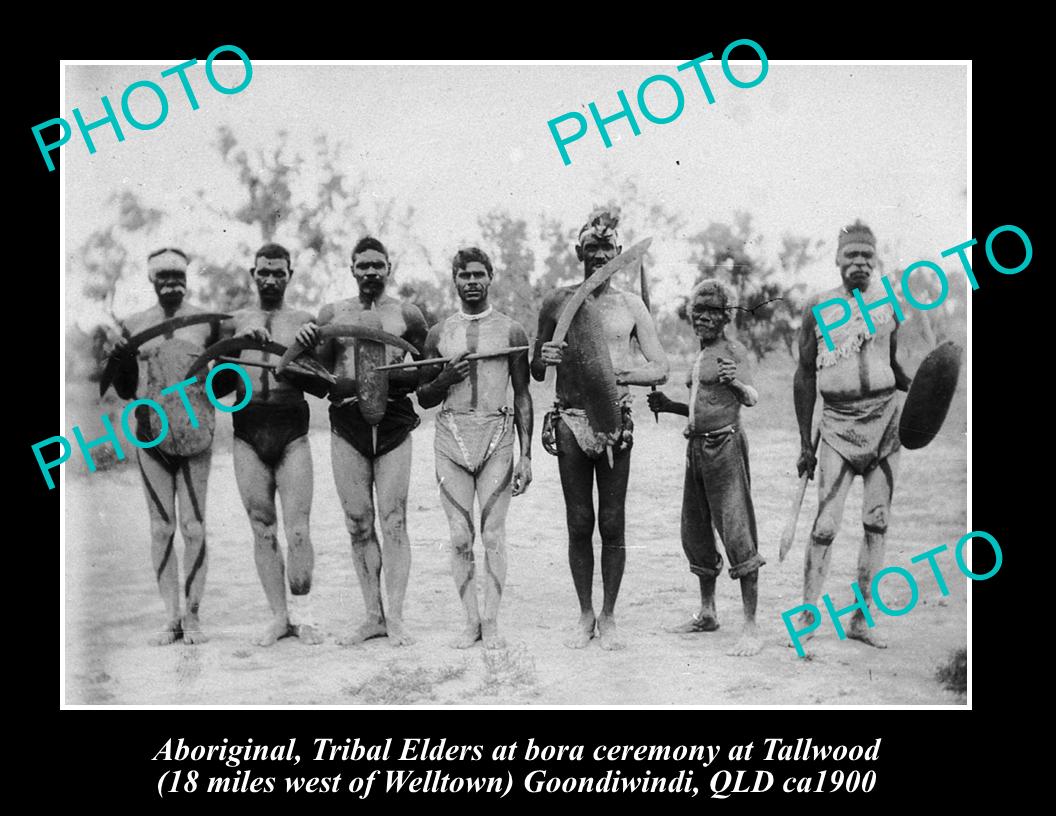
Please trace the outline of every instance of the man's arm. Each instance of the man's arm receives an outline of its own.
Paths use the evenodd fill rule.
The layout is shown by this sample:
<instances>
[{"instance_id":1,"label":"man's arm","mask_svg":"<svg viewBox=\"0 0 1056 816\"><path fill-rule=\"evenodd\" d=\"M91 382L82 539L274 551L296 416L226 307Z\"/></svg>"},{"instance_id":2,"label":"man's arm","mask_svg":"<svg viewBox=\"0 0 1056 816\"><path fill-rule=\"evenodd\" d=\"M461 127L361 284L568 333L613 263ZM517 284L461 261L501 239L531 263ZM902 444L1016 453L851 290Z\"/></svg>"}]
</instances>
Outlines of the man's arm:
<instances>
[{"instance_id":1,"label":"man's arm","mask_svg":"<svg viewBox=\"0 0 1056 816\"><path fill-rule=\"evenodd\" d=\"M436 364L420 367L417 374L420 384L417 389L418 402L422 408L430 408L440 404L443 400L449 387L442 382L437 382L444 368ZM425 340L423 357L426 359L438 356L438 346L442 323L438 323L430 329Z\"/></svg>"},{"instance_id":2,"label":"man's arm","mask_svg":"<svg viewBox=\"0 0 1056 816\"><path fill-rule=\"evenodd\" d=\"M901 391L908 392L912 379L903 369L897 358L897 339L899 326L897 324L895 329L890 336L890 364L895 377L896 389Z\"/></svg>"},{"instance_id":3,"label":"man's arm","mask_svg":"<svg viewBox=\"0 0 1056 816\"><path fill-rule=\"evenodd\" d=\"M724 360L720 360L718 381L727 385L744 407L751 407L758 403L758 393L753 384L753 379L746 346L737 341L730 341L728 347L733 357L732 365Z\"/></svg>"},{"instance_id":4,"label":"man's arm","mask_svg":"<svg viewBox=\"0 0 1056 816\"><path fill-rule=\"evenodd\" d=\"M634 331L643 355L647 361L646 365L628 370L615 372L617 384L632 385L659 385L666 382L669 370L669 363L656 331L655 325L643 301L637 295L627 294L625 299L629 304L635 319Z\"/></svg>"},{"instance_id":5,"label":"man's arm","mask_svg":"<svg viewBox=\"0 0 1056 816\"><path fill-rule=\"evenodd\" d=\"M816 463L811 436L813 413L817 395L816 369L817 345L814 329L815 321L812 309L815 299L810 299L805 306L798 337L799 359L794 377L793 390L794 402L801 443L801 451L797 467L799 476L808 471L812 479Z\"/></svg>"},{"instance_id":6,"label":"man's arm","mask_svg":"<svg viewBox=\"0 0 1056 816\"><path fill-rule=\"evenodd\" d=\"M530 369L527 353L519 352L511 356L509 367L510 376L514 394L514 417L520 444L520 456L513 473L513 495L521 495L532 481L531 460L531 447L534 419L532 398L530 392ZM528 344L528 337L523 327L517 322L511 326L509 341L510 347Z\"/></svg>"},{"instance_id":7,"label":"man's arm","mask_svg":"<svg viewBox=\"0 0 1056 816\"><path fill-rule=\"evenodd\" d=\"M540 310L537 335L530 367L531 376L537 381L541 382L545 380L546 372L548 363L544 360L543 349L544 343L549 343L552 339L556 324L557 305L560 301L560 292L552 292L545 297Z\"/></svg>"},{"instance_id":8,"label":"man's arm","mask_svg":"<svg viewBox=\"0 0 1056 816\"><path fill-rule=\"evenodd\" d=\"M112 385L120 398L127 400L133 399L138 385L138 378L139 374L137 353L127 351L126 345L131 334L125 323L119 321L118 326L121 333L120 339L109 354L119 359L119 367L114 377Z\"/></svg>"},{"instance_id":9,"label":"man's arm","mask_svg":"<svg viewBox=\"0 0 1056 816\"><path fill-rule=\"evenodd\" d=\"M422 351L426 342L429 330L424 317L419 308L413 304L405 303L401 305L404 321L407 327L401 336L418 350L418 354L412 354L413 359L422 359ZM420 370L411 368L389 372L389 385L408 390L413 390L419 385Z\"/></svg>"}]
</instances>

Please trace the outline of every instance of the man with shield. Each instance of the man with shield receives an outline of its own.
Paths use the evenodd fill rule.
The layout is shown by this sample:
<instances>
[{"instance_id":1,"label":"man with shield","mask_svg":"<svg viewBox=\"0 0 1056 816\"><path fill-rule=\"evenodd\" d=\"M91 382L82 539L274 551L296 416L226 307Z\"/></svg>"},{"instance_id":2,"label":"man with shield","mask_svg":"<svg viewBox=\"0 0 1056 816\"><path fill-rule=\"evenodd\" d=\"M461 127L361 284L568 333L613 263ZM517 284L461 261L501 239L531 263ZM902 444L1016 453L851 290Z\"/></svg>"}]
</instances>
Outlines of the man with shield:
<instances>
[{"instance_id":1,"label":"man with shield","mask_svg":"<svg viewBox=\"0 0 1056 816\"><path fill-rule=\"evenodd\" d=\"M412 558L406 525L406 506L411 466L411 432L420 422L408 395L418 384L417 370L375 371L381 365L398 362L408 351L420 358L427 332L425 320L417 306L394 299L384 291L392 269L386 248L374 237L364 237L353 247L351 268L358 286L358 296L323 306L318 323L308 322L298 331L291 352L318 347L317 358L338 377L330 393L331 444L333 473L351 540L353 561L364 598L367 620L339 643L351 644L386 635L395 647L413 642L403 623L403 606ZM384 564L388 611L383 606L380 583ZM380 517L383 547L379 547L374 525L375 513Z\"/></svg>"},{"instance_id":2,"label":"man with shield","mask_svg":"<svg viewBox=\"0 0 1056 816\"><path fill-rule=\"evenodd\" d=\"M111 380L121 398L153 401L137 405L134 414L138 464L145 491L150 519L152 560L157 583L166 609L167 620L153 642L159 646L179 640L192 644L206 641L199 624L199 610L204 591L207 568L205 504L215 420L214 408L207 397L202 381L186 383L184 373L190 360L218 338L220 321L229 315L207 313L185 301L189 257L179 249L163 248L148 255L148 274L159 303L122 321L122 338L115 344L100 388L104 393ZM179 525L184 544L184 580L182 591L186 605L186 614L181 614L181 589L174 540L179 500Z\"/></svg>"},{"instance_id":3,"label":"man with shield","mask_svg":"<svg viewBox=\"0 0 1056 816\"><path fill-rule=\"evenodd\" d=\"M839 529L847 496L855 475L862 475L864 486L862 521L865 535L859 553L857 576L859 600L845 635L881 649L887 645L874 628L870 613L872 576L883 566L886 534L899 455L899 399L895 392L909 390L910 380L897 359L898 319L890 303L874 301L869 309L873 332L867 325L859 308L847 322L829 329L833 349L827 345L813 311L819 304L824 318L826 302L849 298L855 289L864 294L870 289L876 264L876 238L870 228L859 220L839 232L836 259L842 280L840 285L807 300L799 333L799 359L794 381L794 401L802 446L796 470L811 479L819 464L819 506L806 554L803 603L814 605L822 590L831 559L831 546ZM820 391L823 401L818 456L811 435L816 395ZM803 610L796 623L799 630L811 629L816 622L810 610ZM805 630L799 639L810 638Z\"/></svg>"},{"instance_id":4,"label":"man with shield","mask_svg":"<svg viewBox=\"0 0 1056 816\"><path fill-rule=\"evenodd\" d=\"M579 286L564 287L548 295L542 304L531 368L532 377L543 382L548 366L558 366L554 409L545 416L542 439L545 450L559 457L559 470L566 507L570 567L580 606L580 617L568 647L584 648L597 633L603 649L621 648L613 612L625 567L624 512L633 430L628 385L655 385L665 383L669 366L649 311L639 296L611 287L608 277L622 265L616 260L622 251L617 233L618 215L606 210L595 210L580 231L575 253L584 266L585 282ZM602 541L601 558L603 601L600 616L595 615L592 600L594 557L592 538L595 522L593 491L595 477L598 488L597 522ZM636 339L647 363L634 365L631 339ZM632 265L645 249L622 258ZM567 331L568 340L555 335L559 329Z\"/></svg>"}]
</instances>

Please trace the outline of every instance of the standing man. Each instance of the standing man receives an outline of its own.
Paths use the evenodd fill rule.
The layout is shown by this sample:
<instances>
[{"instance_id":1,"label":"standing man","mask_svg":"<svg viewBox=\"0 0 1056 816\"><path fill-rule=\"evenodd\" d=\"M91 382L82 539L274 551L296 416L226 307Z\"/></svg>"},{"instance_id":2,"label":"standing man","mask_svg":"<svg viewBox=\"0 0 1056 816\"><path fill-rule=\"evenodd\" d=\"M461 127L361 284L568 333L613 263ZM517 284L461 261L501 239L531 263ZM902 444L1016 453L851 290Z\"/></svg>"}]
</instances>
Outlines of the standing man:
<instances>
[{"instance_id":1,"label":"standing man","mask_svg":"<svg viewBox=\"0 0 1056 816\"><path fill-rule=\"evenodd\" d=\"M309 531L309 517L313 491L313 467L308 435L310 410L302 392L284 379L276 379L270 369L246 365L252 384L251 402L232 416L234 433L233 450L236 481L253 530L255 564L272 613L272 619L255 643L268 647L281 638L296 635L303 643L316 644L322 642L311 615L310 596L314 557ZM277 244L267 243L257 251L250 274L259 294L259 306L242 309L234 315L234 333L289 345L300 326L313 320L311 313L286 307L283 301L292 273L289 251ZM281 500L289 563L289 598L286 591L286 568L277 535L276 489ZM265 362L275 356L263 351L244 350L240 356L247 361Z\"/></svg>"},{"instance_id":2,"label":"standing man","mask_svg":"<svg viewBox=\"0 0 1056 816\"><path fill-rule=\"evenodd\" d=\"M901 404L895 390L908 391L910 380L897 361L898 320L889 303L869 309L875 333L870 332L859 310L853 310L851 320L829 331L835 349L829 351L813 313L813 306L834 298L850 298L854 289L868 292L876 262L876 239L870 228L858 220L839 233L836 260L843 284L807 300L799 334L799 360L794 381L794 397L801 442L797 471L812 478L820 459L819 506L805 560L804 603L816 604L830 565L831 546L841 524L844 505L855 475L862 476L864 484L863 514L864 539L859 553L857 584L867 607L871 602L870 586L874 574L882 565L899 449L898 424ZM887 644L867 622L862 609L855 610L846 636L882 649ZM811 437L813 411L818 390L824 402L820 428L820 457L814 454ZM813 622L813 615L805 610L798 619L800 629Z\"/></svg>"},{"instance_id":3,"label":"standing man","mask_svg":"<svg viewBox=\"0 0 1056 816\"><path fill-rule=\"evenodd\" d=\"M600 324L622 398L623 428L615 444L611 467L605 455L606 443L589 426L583 409L589 396L582 393L577 382L563 374L562 359L567 342L555 343L551 340L564 302L577 287L565 287L546 296L541 309L530 373L538 381L544 381L548 366L557 366L556 401L543 429L543 443L548 452L558 456L569 538L569 562L581 612L574 635L567 645L573 648L584 648L597 632L605 649L619 648L614 609L625 566L624 512L632 439L629 385L652 385L665 383L669 366L650 314L639 296L617 289L607 282L588 297L600 314ZM602 209L594 212L580 231L576 251L587 278L622 251L617 234L618 216ZM598 526L602 541L601 566L604 596L600 617L595 616L592 601L594 557L592 542L595 519L593 492L595 475L598 488ZM636 338L647 364L633 367L631 338Z\"/></svg>"},{"instance_id":4,"label":"standing man","mask_svg":"<svg viewBox=\"0 0 1056 816\"><path fill-rule=\"evenodd\" d=\"M168 420L168 432L157 446L137 449L137 458L146 496L150 520L152 563L168 619L152 643L165 646L181 638L190 645L208 640L200 628L199 610L204 591L207 568L205 525L205 503L216 414L200 380L180 390L172 387L182 382L189 362L220 337L217 323L204 323L182 327L145 343L132 352L128 343L130 336L172 318L205 313L202 309L186 302L188 256L177 248L163 248L148 255L148 274L159 303L126 319L120 326L124 335L111 352L122 363L114 378L115 391L124 399L150 399L161 405ZM146 404L137 406L135 435L142 443L157 439L165 429L159 414ZM187 613L181 614L179 564L174 553L174 538L177 520L176 497L179 501L179 525L184 544L185 580L182 587Z\"/></svg>"},{"instance_id":5,"label":"standing man","mask_svg":"<svg viewBox=\"0 0 1056 816\"><path fill-rule=\"evenodd\" d=\"M459 250L452 262L452 274L461 305L460 311L430 329L425 346L425 357L455 357L440 370L436 365L423 370L417 399L424 409L443 403L435 423L435 454L436 474L452 537L451 563L455 582L467 616L466 628L452 646L466 649L482 639L485 648L498 649L505 645L497 630L497 616L506 576L505 520L511 496L521 495L531 482L531 441L533 415L527 351L467 361L464 356L528 345L526 332L519 323L492 309L487 299L494 268L485 252L473 247ZM485 585L483 618L480 613L475 582L473 503L475 494L481 510L480 528L484 546ZM520 443L520 454L516 467L513 462L514 423ZM507 398L507 388L512 381L514 395L512 415Z\"/></svg>"},{"instance_id":6,"label":"standing man","mask_svg":"<svg viewBox=\"0 0 1056 816\"><path fill-rule=\"evenodd\" d=\"M701 345L687 384L690 388L689 405L673 401L660 391L648 394L650 409L682 415L689 419L685 434L688 439L681 527L682 544L690 565L690 571L698 576L701 596L701 610L685 623L669 631L682 633L715 631L719 628L715 603L716 578L721 572L723 560L716 547L715 529L719 534L730 564L730 577L740 581L744 615L743 635L728 654L749 657L762 649L755 622L758 589L758 569L766 563L758 553L756 523L750 489L750 475L747 438L739 424L741 406L750 407L758 403L758 393L752 384L746 348L739 341L726 337L724 330L736 305L731 291L718 280L706 279L697 284L690 297L691 320Z\"/></svg>"},{"instance_id":7,"label":"standing man","mask_svg":"<svg viewBox=\"0 0 1056 816\"><path fill-rule=\"evenodd\" d=\"M364 597L368 620L340 643L347 645L386 635L395 647L413 642L403 624L403 606L412 559L406 527L406 505L412 459L411 432L420 422L408 395L419 384L416 370L390 372L387 411L377 427L377 448L373 442L372 426L363 418L355 392L355 339L331 338L318 351L319 360L340 378L331 392L332 468L351 540L353 561ZM375 310L385 332L402 337L421 351L428 331L424 318L417 306L395 300L384 292L392 268L384 244L372 237L363 237L352 250L352 270L358 286L358 296L323 306L318 324L310 322L301 327L295 338L306 348L313 348L319 340L318 329L329 324L355 324L361 311ZM380 575L384 563L388 611L386 615L381 596ZM405 352L386 346L389 362L397 362ZM383 548L379 547L374 525L376 511L380 518Z\"/></svg>"}]
</instances>

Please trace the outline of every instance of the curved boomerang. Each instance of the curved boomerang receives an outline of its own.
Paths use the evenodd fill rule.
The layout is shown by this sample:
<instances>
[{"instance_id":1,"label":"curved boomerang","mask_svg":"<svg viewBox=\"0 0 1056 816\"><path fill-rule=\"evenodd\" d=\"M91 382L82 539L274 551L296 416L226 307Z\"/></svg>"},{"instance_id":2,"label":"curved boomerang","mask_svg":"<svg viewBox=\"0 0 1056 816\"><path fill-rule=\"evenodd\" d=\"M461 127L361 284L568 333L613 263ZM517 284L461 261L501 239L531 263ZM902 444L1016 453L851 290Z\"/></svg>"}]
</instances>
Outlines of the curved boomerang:
<instances>
[{"instance_id":1,"label":"curved boomerang","mask_svg":"<svg viewBox=\"0 0 1056 816\"><path fill-rule=\"evenodd\" d=\"M592 292L604 285L615 273L640 260L651 245L651 237L636 244L625 252L621 253L604 265L585 280L565 303L554 330L552 342L559 343L563 342L573 319L580 306Z\"/></svg>"},{"instance_id":2,"label":"curved boomerang","mask_svg":"<svg viewBox=\"0 0 1056 816\"><path fill-rule=\"evenodd\" d=\"M333 324L322 327L319 331L319 340L323 341L338 337L349 337L376 341L400 348L413 354L421 353L412 344L400 337L384 331L367 327L349 324ZM306 351L305 347L295 340L286 351L276 368L276 374L281 374L292 361Z\"/></svg>"},{"instance_id":3,"label":"curved boomerang","mask_svg":"<svg viewBox=\"0 0 1056 816\"><path fill-rule=\"evenodd\" d=\"M263 351L278 355L282 355L287 351L287 347L273 341L263 342L253 337L245 336L224 339L210 346L194 361L185 374L186 379L194 376L212 360L222 356L233 356L238 352L245 350L256 350Z\"/></svg>"},{"instance_id":4,"label":"curved boomerang","mask_svg":"<svg viewBox=\"0 0 1056 816\"><path fill-rule=\"evenodd\" d=\"M147 342L155 338L176 330L197 324L215 322L231 319L231 315L224 313L212 313L206 312L179 316L165 320L130 337L126 348L130 351L134 351ZM118 370L119 360L111 353L100 381L100 397L105 394Z\"/></svg>"}]
</instances>

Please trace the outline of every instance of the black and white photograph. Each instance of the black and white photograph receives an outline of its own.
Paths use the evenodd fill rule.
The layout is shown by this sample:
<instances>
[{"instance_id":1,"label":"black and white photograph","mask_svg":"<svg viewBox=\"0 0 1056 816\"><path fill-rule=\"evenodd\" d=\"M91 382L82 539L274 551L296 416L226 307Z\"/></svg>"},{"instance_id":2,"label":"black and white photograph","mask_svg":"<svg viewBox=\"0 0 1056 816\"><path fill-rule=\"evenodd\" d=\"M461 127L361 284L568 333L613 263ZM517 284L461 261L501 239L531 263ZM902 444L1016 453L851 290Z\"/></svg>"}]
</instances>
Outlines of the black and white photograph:
<instances>
[{"instance_id":1,"label":"black and white photograph","mask_svg":"<svg viewBox=\"0 0 1056 816\"><path fill-rule=\"evenodd\" d=\"M171 61L63 62L68 140L31 159L62 153L62 440L35 450L39 488L62 493L62 702L64 706L805 707L968 707L969 595L992 548L969 527L972 265L1031 252L1016 230L974 234L971 219L971 61L768 61L742 40L724 60L721 41L709 61L297 62L243 60L229 51L173 74Z\"/></svg>"}]
</instances>

